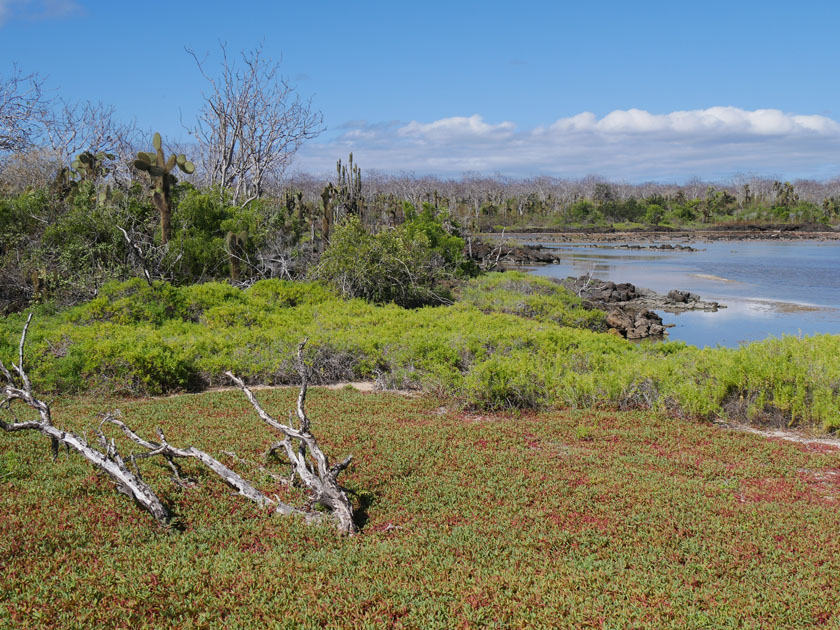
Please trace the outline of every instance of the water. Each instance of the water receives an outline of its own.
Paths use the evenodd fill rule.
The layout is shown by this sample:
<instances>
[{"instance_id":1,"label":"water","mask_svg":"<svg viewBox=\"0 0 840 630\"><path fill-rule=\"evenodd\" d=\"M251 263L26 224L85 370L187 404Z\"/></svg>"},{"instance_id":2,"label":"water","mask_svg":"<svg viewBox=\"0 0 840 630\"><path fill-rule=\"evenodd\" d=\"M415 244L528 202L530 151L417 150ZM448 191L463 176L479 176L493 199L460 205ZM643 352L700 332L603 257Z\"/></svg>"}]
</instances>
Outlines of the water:
<instances>
[{"instance_id":1,"label":"water","mask_svg":"<svg viewBox=\"0 0 840 630\"><path fill-rule=\"evenodd\" d=\"M560 263L534 269L536 275L562 278L590 273L600 279L632 283L664 294L674 288L698 293L704 300L715 300L728 307L713 313L696 311L679 314L659 312L666 324L675 324L669 331L669 338L700 346L737 346L742 343L784 334L805 335L820 333L840 334L840 241L721 241L691 244L702 251L636 250L617 249L609 244L542 244L555 250Z\"/></svg>"}]
</instances>

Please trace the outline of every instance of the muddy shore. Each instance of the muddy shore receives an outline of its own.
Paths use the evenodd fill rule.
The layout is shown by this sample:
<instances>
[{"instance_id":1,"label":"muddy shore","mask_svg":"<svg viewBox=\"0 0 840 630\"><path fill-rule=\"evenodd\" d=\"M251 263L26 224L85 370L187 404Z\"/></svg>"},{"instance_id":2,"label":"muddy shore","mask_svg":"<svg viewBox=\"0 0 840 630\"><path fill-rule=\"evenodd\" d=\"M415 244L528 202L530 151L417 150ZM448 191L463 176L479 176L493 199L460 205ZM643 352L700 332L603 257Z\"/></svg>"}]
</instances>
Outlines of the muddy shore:
<instances>
[{"instance_id":1,"label":"muddy shore","mask_svg":"<svg viewBox=\"0 0 840 630\"><path fill-rule=\"evenodd\" d=\"M652 228L642 228L626 231L599 227L562 230L542 228L525 228L512 231L483 233L477 236L489 240L506 239L547 242L583 242L621 243L679 242L683 243L741 240L840 240L840 231L821 224L741 224L739 225L723 225L689 230L660 227Z\"/></svg>"}]
</instances>

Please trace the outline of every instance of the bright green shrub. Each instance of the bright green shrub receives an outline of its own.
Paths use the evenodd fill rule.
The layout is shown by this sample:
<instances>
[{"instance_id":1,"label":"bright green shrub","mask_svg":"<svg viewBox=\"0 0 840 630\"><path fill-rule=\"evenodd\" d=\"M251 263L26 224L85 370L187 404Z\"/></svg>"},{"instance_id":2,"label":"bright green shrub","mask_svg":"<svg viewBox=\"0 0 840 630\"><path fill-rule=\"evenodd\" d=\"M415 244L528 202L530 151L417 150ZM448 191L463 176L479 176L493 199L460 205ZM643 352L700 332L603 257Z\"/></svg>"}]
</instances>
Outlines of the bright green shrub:
<instances>
[{"instance_id":1,"label":"bright green shrub","mask_svg":"<svg viewBox=\"0 0 840 630\"><path fill-rule=\"evenodd\" d=\"M79 319L99 321L107 321L122 324L147 323L158 327L169 320L187 318L188 304L181 289L167 283L159 281L150 284L138 278L124 282L110 282L103 286L99 296L76 311Z\"/></svg>"},{"instance_id":2,"label":"bright green shrub","mask_svg":"<svg viewBox=\"0 0 840 630\"><path fill-rule=\"evenodd\" d=\"M459 301L471 304L484 312L497 312L508 313L534 319L553 322L561 325L603 331L607 329L605 315L602 311L583 308L582 300L563 287L546 278L513 271L501 273L490 273L471 280L460 292Z\"/></svg>"},{"instance_id":3,"label":"bright green shrub","mask_svg":"<svg viewBox=\"0 0 840 630\"><path fill-rule=\"evenodd\" d=\"M303 337L310 337L309 352L321 382L373 377L390 386L416 387L453 397L473 407L499 409L557 406L581 407L648 408L689 417L730 417L740 421L822 425L829 431L840 427L840 336L786 337L746 345L738 349L689 347L681 343L635 344L614 336L560 325L579 309L577 300L548 281L514 274L497 274L470 283L456 304L407 310L394 304L377 306L361 300L340 300L319 284L266 281L244 291L217 283L185 288L134 281L106 285L98 298L82 306L52 314L43 308L33 322L27 348L27 364L38 389L54 393L102 388L135 394L197 389L225 383L224 371L230 369L253 383L295 383L294 349ZM8 365L15 360L24 317L20 314L0 319L0 357Z\"/></svg>"}]
</instances>

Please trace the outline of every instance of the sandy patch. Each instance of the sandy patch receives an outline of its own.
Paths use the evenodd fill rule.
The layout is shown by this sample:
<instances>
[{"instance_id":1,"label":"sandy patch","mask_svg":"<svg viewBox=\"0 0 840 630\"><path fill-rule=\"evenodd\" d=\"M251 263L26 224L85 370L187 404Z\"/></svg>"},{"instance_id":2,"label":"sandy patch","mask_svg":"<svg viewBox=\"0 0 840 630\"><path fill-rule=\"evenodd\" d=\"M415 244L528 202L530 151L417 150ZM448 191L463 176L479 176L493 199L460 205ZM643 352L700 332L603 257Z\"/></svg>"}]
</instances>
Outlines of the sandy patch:
<instances>
[{"instance_id":1,"label":"sandy patch","mask_svg":"<svg viewBox=\"0 0 840 630\"><path fill-rule=\"evenodd\" d=\"M783 440L803 444L811 444L831 447L840 450L840 439L836 438L818 437L812 437L803 431L783 430L771 430L761 429L745 425L722 422L717 424L723 428L755 434L770 438Z\"/></svg>"},{"instance_id":2,"label":"sandy patch","mask_svg":"<svg viewBox=\"0 0 840 630\"><path fill-rule=\"evenodd\" d=\"M691 276L703 279L721 282L730 283L738 283L738 281L717 276L712 274L694 273L695 274L690 274Z\"/></svg>"}]
</instances>

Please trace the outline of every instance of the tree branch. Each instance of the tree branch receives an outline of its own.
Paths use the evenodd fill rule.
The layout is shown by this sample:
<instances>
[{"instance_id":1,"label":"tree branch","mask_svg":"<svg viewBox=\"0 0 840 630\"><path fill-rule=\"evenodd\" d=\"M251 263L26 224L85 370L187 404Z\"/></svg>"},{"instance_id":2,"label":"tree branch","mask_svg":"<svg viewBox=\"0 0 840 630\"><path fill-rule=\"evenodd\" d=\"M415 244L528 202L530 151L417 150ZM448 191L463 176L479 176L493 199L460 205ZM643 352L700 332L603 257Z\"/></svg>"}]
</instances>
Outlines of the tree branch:
<instances>
[{"instance_id":1,"label":"tree branch","mask_svg":"<svg viewBox=\"0 0 840 630\"><path fill-rule=\"evenodd\" d=\"M319 504L328 509L340 532L351 534L356 531L352 505L345 491L337 482L338 475L351 464L352 456L331 467L327 456L320 448L315 437L310 430L311 423L305 411L305 403L310 373L303 360L303 350L307 342L305 339L297 348L297 365L301 380L301 388L297 399L296 414L301 428L296 429L291 425L292 411L289 425L282 424L264 410L253 393L242 380L229 371L224 373L242 390L262 421L283 434L284 439L270 448L271 453L283 447L293 468L293 472L310 491L312 503Z\"/></svg>"}]
</instances>

